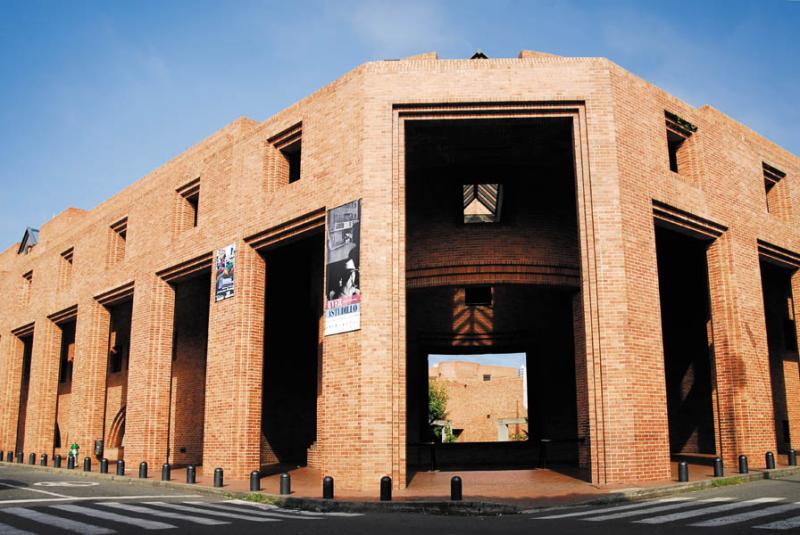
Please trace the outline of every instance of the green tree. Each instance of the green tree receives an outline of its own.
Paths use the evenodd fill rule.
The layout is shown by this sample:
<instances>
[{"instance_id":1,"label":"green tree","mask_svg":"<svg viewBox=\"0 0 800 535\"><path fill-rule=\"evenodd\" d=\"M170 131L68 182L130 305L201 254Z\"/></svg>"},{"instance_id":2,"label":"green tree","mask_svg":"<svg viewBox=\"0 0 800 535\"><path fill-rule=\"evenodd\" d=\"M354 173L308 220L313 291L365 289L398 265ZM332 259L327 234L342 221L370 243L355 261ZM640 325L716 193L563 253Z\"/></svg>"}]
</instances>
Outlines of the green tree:
<instances>
[{"instance_id":1,"label":"green tree","mask_svg":"<svg viewBox=\"0 0 800 535\"><path fill-rule=\"evenodd\" d=\"M445 442L454 442L455 438L452 433L452 430L448 427L442 427L438 425L434 425L435 421L446 420L448 415L447 408L448 395L444 385L434 380L429 380L429 391L428 418L429 426L432 427L434 435L436 436L437 440L441 440L441 435L443 428L445 433Z\"/></svg>"}]
</instances>

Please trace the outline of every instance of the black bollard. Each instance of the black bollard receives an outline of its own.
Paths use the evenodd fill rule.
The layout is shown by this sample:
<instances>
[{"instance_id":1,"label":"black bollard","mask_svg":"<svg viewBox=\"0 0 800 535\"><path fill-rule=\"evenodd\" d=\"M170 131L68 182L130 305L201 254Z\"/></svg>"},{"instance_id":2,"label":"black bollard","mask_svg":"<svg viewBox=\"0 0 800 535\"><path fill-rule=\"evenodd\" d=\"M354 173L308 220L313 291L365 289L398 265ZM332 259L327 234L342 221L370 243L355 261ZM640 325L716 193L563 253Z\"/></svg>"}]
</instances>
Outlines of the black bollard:
<instances>
[{"instance_id":1,"label":"black bollard","mask_svg":"<svg viewBox=\"0 0 800 535\"><path fill-rule=\"evenodd\" d=\"M48 455L44 453L40 455L40 465L43 466L47 466L48 464Z\"/></svg>"},{"instance_id":2,"label":"black bollard","mask_svg":"<svg viewBox=\"0 0 800 535\"><path fill-rule=\"evenodd\" d=\"M686 461L681 461L678 465L678 472L679 482L688 482L689 480L688 465Z\"/></svg>"},{"instance_id":3,"label":"black bollard","mask_svg":"<svg viewBox=\"0 0 800 535\"><path fill-rule=\"evenodd\" d=\"M257 470L255 470L250 473L250 492L260 491L260 472Z\"/></svg>"},{"instance_id":4,"label":"black bollard","mask_svg":"<svg viewBox=\"0 0 800 535\"><path fill-rule=\"evenodd\" d=\"M124 476L125 474L125 463L123 459L119 459L116 464L116 475L120 476Z\"/></svg>"},{"instance_id":5,"label":"black bollard","mask_svg":"<svg viewBox=\"0 0 800 535\"><path fill-rule=\"evenodd\" d=\"M53 464L54 468L61 468L61 464L62 460L61 456L57 454L57 455L54 456L53 460Z\"/></svg>"},{"instance_id":6,"label":"black bollard","mask_svg":"<svg viewBox=\"0 0 800 535\"><path fill-rule=\"evenodd\" d=\"M29 456L29 459L28 464L33 465L37 464L36 463L36 455L35 453L31 453Z\"/></svg>"},{"instance_id":7,"label":"black bollard","mask_svg":"<svg viewBox=\"0 0 800 535\"><path fill-rule=\"evenodd\" d=\"M161 479L163 481L170 481L171 477L171 468L169 464L167 463L162 464Z\"/></svg>"},{"instance_id":8,"label":"black bollard","mask_svg":"<svg viewBox=\"0 0 800 535\"><path fill-rule=\"evenodd\" d=\"M10 463L12 463L14 459L14 456L12 451L8 451L6 461Z\"/></svg>"},{"instance_id":9,"label":"black bollard","mask_svg":"<svg viewBox=\"0 0 800 535\"><path fill-rule=\"evenodd\" d=\"M106 458L102 458L100 462L100 473L103 474L108 474L108 461Z\"/></svg>"},{"instance_id":10,"label":"black bollard","mask_svg":"<svg viewBox=\"0 0 800 535\"><path fill-rule=\"evenodd\" d=\"M91 472L91 458L87 455L84 459L83 466L83 471L86 472Z\"/></svg>"},{"instance_id":11,"label":"black bollard","mask_svg":"<svg viewBox=\"0 0 800 535\"><path fill-rule=\"evenodd\" d=\"M143 479L147 479L148 475L148 466L147 462L143 461L142 461L139 466L139 478Z\"/></svg>"},{"instance_id":12,"label":"black bollard","mask_svg":"<svg viewBox=\"0 0 800 535\"><path fill-rule=\"evenodd\" d=\"M741 474L745 474L749 473L747 456L743 455L738 456L739 469L739 473Z\"/></svg>"},{"instance_id":13,"label":"black bollard","mask_svg":"<svg viewBox=\"0 0 800 535\"><path fill-rule=\"evenodd\" d=\"M71 453L68 457L67 464L67 468L71 470L75 468L75 458Z\"/></svg>"},{"instance_id":14,"label":"black bollard","mask_svg":"<svg viewBox=\"0 0 800 535\"><path fill-rule=\"evenodd\" d=\"M765 453L765 465L767 470L771 470L775 469L775 458L773 452L769 451Z\"/></svg>"},{"instance_id":15,"label":"black bollard","mask_svg":"<svg viewBox=\"0 0 800 535\"><path fill-rule=\"evenodd\" d=\"M188 465L186 473L186 483L189 484L195 484L196 482L196 467L193 465Z\"/></svg>"},{"instance_id":16,"label":"black bollard","mask_svg":"<svg viewBox=\"0 0 800 535\"><path fill-rule=\"evenodd\" d=\"M796 450L792 449L791 448L788 452L788 465L791 466L796 466L797 464L797 457Z\"/></svg>"},{"instance_id":17,"label":"black bollard","mask_svg":"<svg viewBox=\"0 0 800 535\"><path fill-rule=\"evenodd\" d=\"M288 473L282 473L280 476L280 492L279 490L280 495L291 495L291 479Z\"/></svg>"},{"instance_id":18,"label":"black bollard","mask_svg":"<svg viewBox=\"0 0 800 535\"><path fill-rule=\"evenodd\" d=\"M23 464L24 462L24 453L22 452L17 452L17 463L19 464Z\"/></svg>"},{"instance_id":19,"label":"black bollard","mask_svg":"<svg viewBox=\"0 0 800 535\"><path fill-rule=\"evenodd\" d=\"M329 476L325 476L323 479L323 499L334 499L334 481L333 477Z\"/></svg>"},{"instance_id":20,"label":"black bollard","mask_svg":"<svg viewBox=\"0 0 800 535\"><path fill-rule=\"evenodd\" d=\"M723 477L724 473L723 463L721 459L722 458L716 457L714 460L714 477Z\"/></svg>"},{"instance_id":21,"label":"black bollard","mask_svg":"<svg viewBox=\"0 0 800 535\"><path fill-rule=\"evenodd\" d=\"M388 476L383 476L380 481L380 501L392 501L392 479Z\"/></svg>"},{"instance_id":22,"label":"black bollard","mask_svg":"<svg viewBox=\"0 0 800 535\"><path fill-rule=\"evenodd\" d=\"M461 501L463 496L462 491L462 479L458 476L453 476L451 479L451 494L450 499L453 501Z\"/></svg>"},{"instance_id":23,"label":"black bollard","mask_svg":"<svg viewBox=\"0 0 800 535\"><path fill-rule=\"evenodd\" d=\"M4 450L0 450L0 462L4 461L5 455L3 451Z\"/></svg>"},{"instance_id":24,"label":"black bollard","mask_svg":"<svg viewBox=\"0 0 800 535\"><path fill-rule=\"evenodd\" d=\"M223 469L218 467L214 469L213 484L214 487L223 487L224 475Z\"/></svg>"}]
</instances>

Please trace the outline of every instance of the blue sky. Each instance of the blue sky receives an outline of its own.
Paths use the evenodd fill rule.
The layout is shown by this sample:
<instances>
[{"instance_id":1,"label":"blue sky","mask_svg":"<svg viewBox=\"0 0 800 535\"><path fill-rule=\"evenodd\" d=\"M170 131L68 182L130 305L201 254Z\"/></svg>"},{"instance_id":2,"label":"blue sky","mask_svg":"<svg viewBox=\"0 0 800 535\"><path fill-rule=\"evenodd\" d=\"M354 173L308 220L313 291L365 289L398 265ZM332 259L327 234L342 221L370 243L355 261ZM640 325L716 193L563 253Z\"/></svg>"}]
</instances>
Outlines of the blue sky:
<instances>
[{"instance_id":1,"label":"blue sky","mask_svg":"<svg viewBox=\"0 0 800 535\"><path fill-rule=\"evenodd\" d=\"M509 353L505 354L454 355L430 354L428 357L428 363L429 367L435 366L442 362L453 361L458 361L475 362L484 365L513 367L518 369L522 366L526 365L526 353Z\"/></svg>"},{"instance_id":2,"label":"blue sky","mask_svg":"<svg viewBox=\"0 0 800 535\"><path fill-rule=\"evenodd\" d=\"M20 239L26 225L37 227L68 206L91 208L240 115L264 119L363 62L435 50L447 58L466 58L480 47L491 57L515 57L521 48L575 56L605 56L694 105L711 104L793 152L800 155L800 39L800 2L794 0L627 2L549 1L332 1L120 2L0 0L0 251Z\"/></svg>"}]
</instances>

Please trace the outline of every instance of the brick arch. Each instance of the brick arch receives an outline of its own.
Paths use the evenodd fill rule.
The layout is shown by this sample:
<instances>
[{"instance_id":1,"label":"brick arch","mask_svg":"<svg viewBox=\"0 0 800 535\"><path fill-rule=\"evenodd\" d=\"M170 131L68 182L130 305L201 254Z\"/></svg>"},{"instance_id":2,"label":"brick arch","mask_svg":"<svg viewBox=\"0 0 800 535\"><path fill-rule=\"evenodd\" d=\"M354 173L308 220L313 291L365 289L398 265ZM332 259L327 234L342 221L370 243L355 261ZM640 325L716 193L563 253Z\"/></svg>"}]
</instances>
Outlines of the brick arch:
<instances>
[{"instance_id":1,"label":"brick arch","mask_svg":"<svg viewBox=\"0 0 800 535\"><path fill-rule=\"evenodd\" d=\"M112 422L108 436L108 442L107 447L112 448L121 448L125 430L126 410L126 406L123 406L115 416Z\"/></svg>"}]
</instances>

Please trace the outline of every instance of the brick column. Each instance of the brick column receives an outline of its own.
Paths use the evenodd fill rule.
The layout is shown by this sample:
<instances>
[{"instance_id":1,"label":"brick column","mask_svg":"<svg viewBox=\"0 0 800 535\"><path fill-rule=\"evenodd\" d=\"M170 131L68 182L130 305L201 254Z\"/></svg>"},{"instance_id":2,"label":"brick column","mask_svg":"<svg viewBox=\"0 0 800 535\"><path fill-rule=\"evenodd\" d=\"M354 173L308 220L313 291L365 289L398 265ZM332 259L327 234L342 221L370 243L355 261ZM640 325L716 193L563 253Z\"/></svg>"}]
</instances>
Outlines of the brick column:
<instances>
[{"instance_id":1,"label":"brick column","mask_svg":"<svg viewBox=\"0 0 800 535\"><path fill-rule=\"evenodd\" d=\"M175 295L169 284L154 274L142 274L136 279L133 303L129 360L128 390L125 438L125 459L130 467L136 467L142 461L147 461L152 470L164 463L167 457L170 398L170 385L172 358L172 343Z\"/></svg>"},{"instance_id":2,"label":"brick column","mask_svg":"<svg viewBox=\"0 0 800 535\"><path fill-rule=\"evenodd\" d=\"M718 449L728 469L735 467L738 454L748 455L751 467L764 467L764 452L776 450L768 346L765 325L764 310L756 241L748 236L738 236L733 229L713 242L708 251L708 266L713 326L713 341L718 409Z\"/></svg>"},{"instance_id":3,"label":"brick column","mask_svg":"<svg viewBox=\"0 0 800 535\"><path fill-rule=\"evenodd\" d=\"M31 371L28 395L28 410L26 419L25 436L26 455L30 452L52 454L56 413L56 407L60 358L60 350L61 332L59 327L47 318L40 318L36 323L37 327L35 335L31 360Z\"/></svg>"},{"instance_id":4,"label":"brick column","mask_svg":"<svg viewBox=\"0 0 800 535\"><path fill-rule=\"evenodd\" d=\"M0 334L0 399L3 409L0 413L0 447L4 452L15 447L16 440L17 411L19 400L19 385L21 366L17 364L17 359L19 340L12 333L5 331Z\"/></svg>"},{"instance_id":5,"label":"brick column","mask_svg":"<svg viewBox=\"0 0 800 535\"><path fill-rule=\"evenodd\" d=\"M217 467L223 467L227 478L244 478L253 470L260 468L261 420L265 278L265 263L262 257L248 245L241 241L237 244L235 288L234 297L215 303L212 296L217 282L213 276L210 304L206 382L203 463L207 474Z\"/></svg>"}]
</instances>

